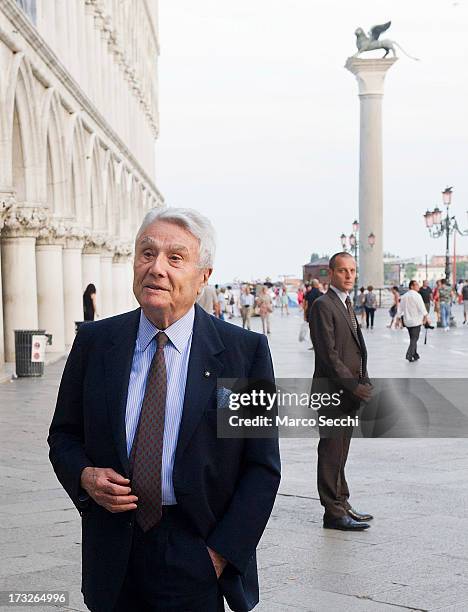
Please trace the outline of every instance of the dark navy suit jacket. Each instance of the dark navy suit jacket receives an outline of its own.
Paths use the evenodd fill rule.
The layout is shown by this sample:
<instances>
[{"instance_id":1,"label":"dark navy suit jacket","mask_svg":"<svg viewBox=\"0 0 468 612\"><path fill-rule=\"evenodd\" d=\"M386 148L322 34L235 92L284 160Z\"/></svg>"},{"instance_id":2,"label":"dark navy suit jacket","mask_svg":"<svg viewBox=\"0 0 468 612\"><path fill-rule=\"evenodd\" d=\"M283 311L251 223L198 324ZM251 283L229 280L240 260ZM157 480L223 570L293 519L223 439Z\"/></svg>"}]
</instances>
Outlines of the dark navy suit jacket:
<instances>
[{"instance_id":1,"label":"dark navy suit jacket","mask_svg":"<svg viewBox=\"0 0 468 612\"><path fill-rule=\"evenodd\" d=\"M258 582L255 551L271 512L280 479L280 463L277 439L218 439L217 434L217 378L253 378L273 381L273 369L266 337L216 319L195 305L195 316L183 411L173 471L173 485L178 504L198 535L213 549L227 559L228 564L218 582L229 606L238 612L252 609L258 601ZM81 326L64 369L55 412L49 433L50 459L58 478L82 515L83 594L89 608L105 611L112 609L122 585L130 552L134 519L134 512L110 513L86 496L80 486L81 473L85 466L110 467L124 476L129 477L129 464L126 450L125 413L129 378L140 317L140 309L128 313Z\"/></svg>"}]
</instances>

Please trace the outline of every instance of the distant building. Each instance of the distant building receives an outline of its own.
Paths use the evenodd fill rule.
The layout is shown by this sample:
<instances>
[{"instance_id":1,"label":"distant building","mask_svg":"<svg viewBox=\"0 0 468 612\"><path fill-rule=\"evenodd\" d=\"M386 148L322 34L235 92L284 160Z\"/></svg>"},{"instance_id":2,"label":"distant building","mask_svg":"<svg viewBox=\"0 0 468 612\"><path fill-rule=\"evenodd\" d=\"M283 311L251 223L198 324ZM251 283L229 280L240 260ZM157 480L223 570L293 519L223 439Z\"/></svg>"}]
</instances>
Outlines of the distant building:
<instances>
[{"instance_id":1,"label":"distant building","mask_svg":"<svg viewBox=\"0 0 468 612\"><path fill-rule=\"evenodd\" d=\"M329 267L328 269L329 258L321 258L310 262L303 265L303 282L309 282L315 278L322 283L329 283Z\"/></svg>"},{"instance_id":2,"label":"distant building","mask_svg":"<svg viewBox=\"0 0 468 612\"><path fill-rule=\"evenodd\" d=\"M83 319L82 292L89 282L97 287L98 312L104 317L130 309L133 303L130 287L131 263L134 236L143 216L150 208L163 206L163 199L155 184L155 141L159 132L157 75L159 48L157 25L157 2L142 0L0 0L0 238L1 248L0 301L0 365L15 358L14 329L44 329L53 335L52 351L62 352L74 339L74 321Z\"/></svg>"}]
</instances>

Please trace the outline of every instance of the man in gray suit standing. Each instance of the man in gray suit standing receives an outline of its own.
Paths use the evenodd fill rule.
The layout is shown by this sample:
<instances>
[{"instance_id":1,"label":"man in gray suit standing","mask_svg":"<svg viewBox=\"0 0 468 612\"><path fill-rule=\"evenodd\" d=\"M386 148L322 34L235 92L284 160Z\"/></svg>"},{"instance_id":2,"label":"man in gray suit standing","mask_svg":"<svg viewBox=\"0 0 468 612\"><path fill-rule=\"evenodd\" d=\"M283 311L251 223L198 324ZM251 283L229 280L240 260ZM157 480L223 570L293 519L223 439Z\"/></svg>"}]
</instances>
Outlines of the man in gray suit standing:
<instances>
[{"instance_id":1,"label":"man in gray suit standing","mask_svg":"<svg viewBox=\"0 0 468 612\"><path fill-rule=\"evenodd\" d=\"M372 386L367 373L367 352L363 336L352 306L349 293L353 288L356 276L356 263L353 257L344 251L332 256L329 263L330 286L326 294L315 300L311 308L310 324L311 334L315 351L315 365L313 391L317 391L340 394L341 401L339 409L321 409L320 414L332 417L356 414L361 402L370 399ZM318 489L321 503L325 510L323 524L325 528L345 530L361 530L369 528L368 521L374 518L369 514L361 513L353 509L349 502L349 491L345 475L345 468L353 427L350 425L345 427L321 428L318 449Z\"/></svg>"}]
</instances>

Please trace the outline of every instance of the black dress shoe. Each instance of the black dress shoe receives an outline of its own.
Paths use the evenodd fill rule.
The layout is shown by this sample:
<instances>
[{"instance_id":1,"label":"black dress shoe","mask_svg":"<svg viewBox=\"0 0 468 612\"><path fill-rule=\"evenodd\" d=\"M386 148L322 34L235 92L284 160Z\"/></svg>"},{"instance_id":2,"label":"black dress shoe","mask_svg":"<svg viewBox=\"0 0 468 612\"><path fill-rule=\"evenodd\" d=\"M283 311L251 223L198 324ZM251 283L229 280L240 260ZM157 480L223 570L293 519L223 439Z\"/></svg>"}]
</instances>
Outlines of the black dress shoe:
<instances>
[{"instance_id":1,"label":"black dress shoe","mask_svg":"<svg viewBox=\"0 0 468 612\"><path fill-rule=\"evenodd\" d=\"M359 531L367 529L371 526L364 522L359 522L354 520L349 516L345 516L332 519L323 519L323 527L328 529L332 529L350 531Z\"/></svg>"},{"instance_id":2,"label":"black dress shoe","mask_svg":"<svg viewBox=\"0 0 468 612\"><path fill-rule=\"evenodd\" d=\"M371 515L367 513L361 513L357 511L353 508L352 507L348 509L347 508L347 512L350 517L354 520L358 522L364 522L372 520L374 517Z\"/></svg>"},{"instance_id":3,"label":"black dress shoe","mask_svg":"<svg viewBox=\"0 0 468 612\"><path fill-rule=\"evenodd\" d=\"M415 354L414 356L414 360L418 360L420 359L420 355L419 354Z\"/></svg>"}]
</instances>

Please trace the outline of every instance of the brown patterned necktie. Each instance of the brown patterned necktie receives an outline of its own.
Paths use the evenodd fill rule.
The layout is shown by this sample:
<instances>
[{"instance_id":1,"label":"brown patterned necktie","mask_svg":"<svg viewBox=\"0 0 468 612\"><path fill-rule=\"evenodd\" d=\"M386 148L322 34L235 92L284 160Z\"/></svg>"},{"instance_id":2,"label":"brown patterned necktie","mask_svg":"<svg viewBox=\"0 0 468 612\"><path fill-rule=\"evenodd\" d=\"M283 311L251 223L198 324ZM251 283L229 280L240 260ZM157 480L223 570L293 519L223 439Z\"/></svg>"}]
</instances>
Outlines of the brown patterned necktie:
<instances>
[{"instance_id":1,"label":"brown patterned necktie","mask_svg":"<svg viewBox=\"0 0 468 612\"><path fill-rule=\"evenodd\" d=\"M165 412L167 388L167 378L164 354L164 347L168 341L167 335L163 332L159 332L156 336L157 348L151 364L147 378L145 392L137 431L130 456L130 464L132 468L132 477L131 482L132 494L138 496L136 520L145 533L160 521L162 513L161 473Z\"/></svg>"},{"instance_id":2,"label":"brown patterned necktie","mask_svg":"<svg viewBox=\"0 0 468 612\"><path fill-rule=\"evenodd\" d=\"M351 323L355 333L356 333L357 336L357 323L356 319L355 314L352 307L350 298L348 295L345 300L346 306Z\"/></svg>"},{"instance_id":3,"label":"brown patterned necktie","mask_svg":"<svg viewBox=\"0 0 468 612\"><path fill-rule=\"evenodd\" d=\"M352 307L351 301L349 296L347 296L345 302L349 318L355 333L358 338L359 338L358 331L358 326L356 318L354 311ZM361 355L360 370L360 377L362 378L363 374L362 357Z\"/></svg>"}]
</instances>

